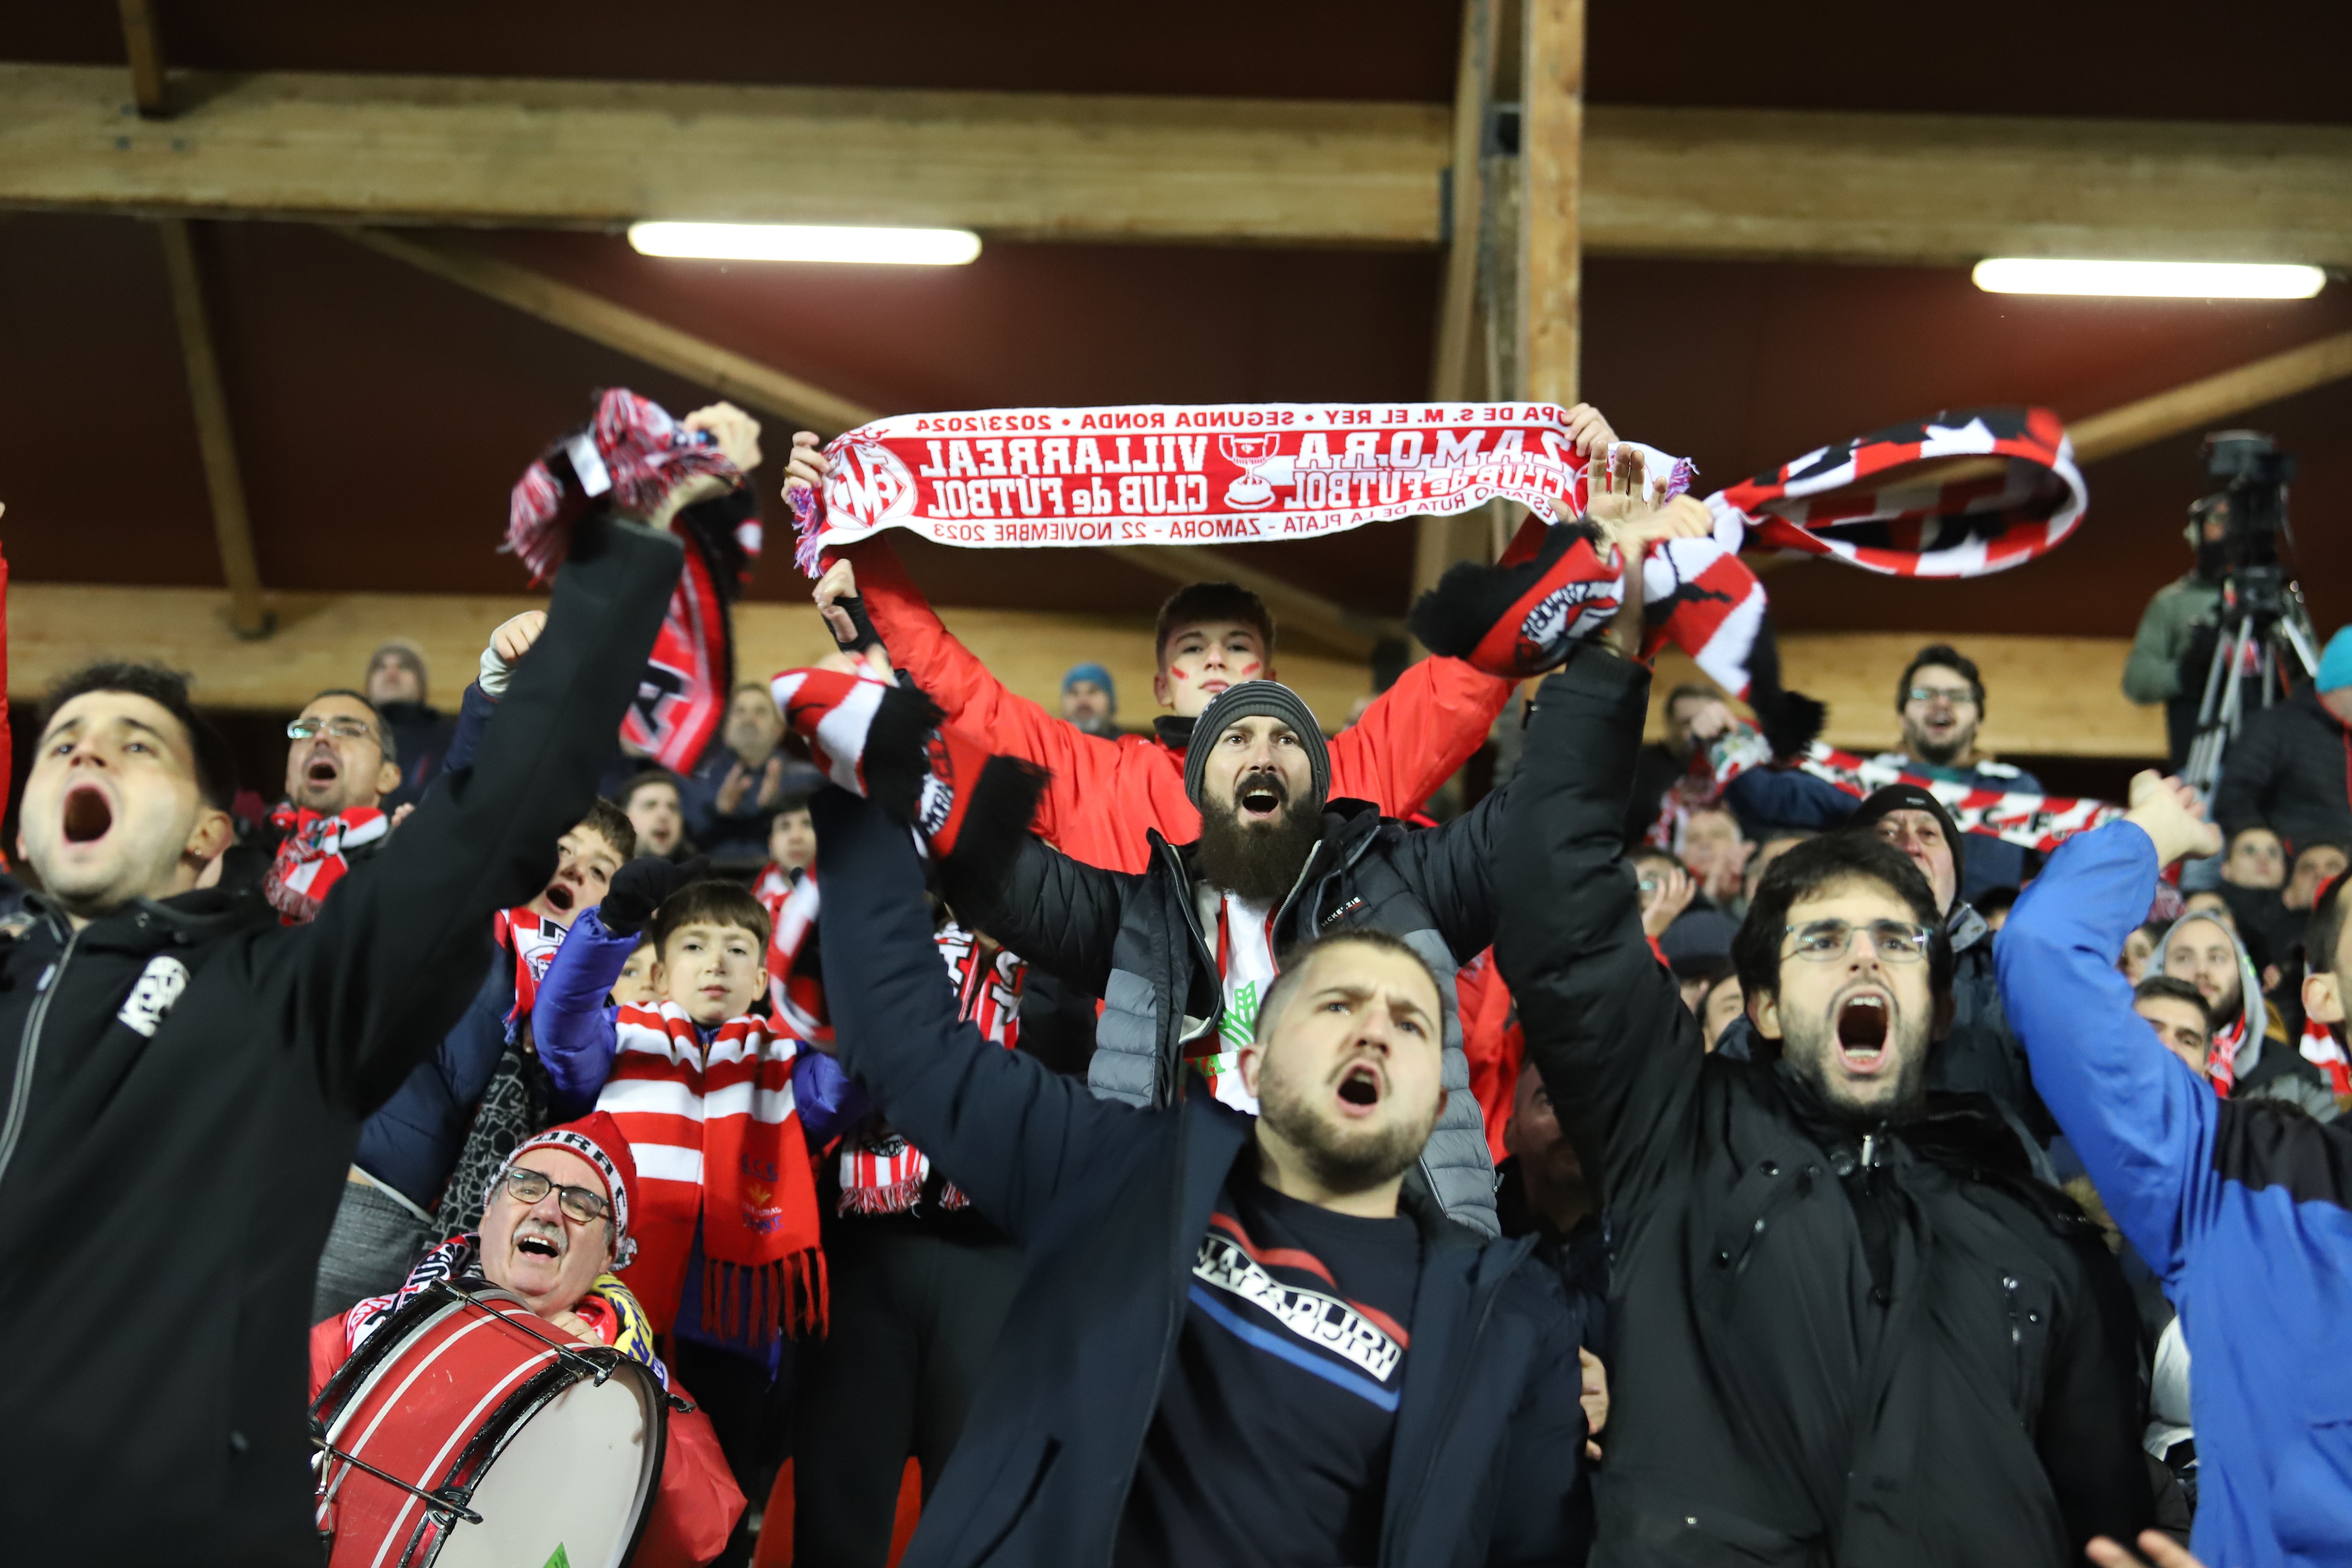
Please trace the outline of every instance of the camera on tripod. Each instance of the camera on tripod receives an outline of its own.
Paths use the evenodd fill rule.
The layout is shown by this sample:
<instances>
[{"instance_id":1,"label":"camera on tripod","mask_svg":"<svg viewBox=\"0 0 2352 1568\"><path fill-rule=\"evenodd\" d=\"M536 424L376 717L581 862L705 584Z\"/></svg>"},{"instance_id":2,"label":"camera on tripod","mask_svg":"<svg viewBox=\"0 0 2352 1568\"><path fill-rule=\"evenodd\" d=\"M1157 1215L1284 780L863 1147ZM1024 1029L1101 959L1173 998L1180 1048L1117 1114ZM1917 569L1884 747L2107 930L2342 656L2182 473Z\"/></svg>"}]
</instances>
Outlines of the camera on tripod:
<instances>
[{"instance_id":1,"label":"camera on tripod","mask_svg":"<svg viewBox=\"0 0 2352 1568\"><path fill-rule=\"evenodd\" d=\"M2206 474L2222 487L2191 507L2190 542L2201 549L2208 523L2221 518L2221 606L2215 649L2205 681L2196 737L2183 777L2208 793L2218 781L2224 750L2242 722L2245 687L2253 683L2264 708L2284 698L2297 668L2306 679L2317 669L2316 640L2298 585L2289 572L2294 546L2287 512L2287 490L2296 464L2267 433L2235 429L2208 435L2201 448Z\"/></svg>"}]
</instances>

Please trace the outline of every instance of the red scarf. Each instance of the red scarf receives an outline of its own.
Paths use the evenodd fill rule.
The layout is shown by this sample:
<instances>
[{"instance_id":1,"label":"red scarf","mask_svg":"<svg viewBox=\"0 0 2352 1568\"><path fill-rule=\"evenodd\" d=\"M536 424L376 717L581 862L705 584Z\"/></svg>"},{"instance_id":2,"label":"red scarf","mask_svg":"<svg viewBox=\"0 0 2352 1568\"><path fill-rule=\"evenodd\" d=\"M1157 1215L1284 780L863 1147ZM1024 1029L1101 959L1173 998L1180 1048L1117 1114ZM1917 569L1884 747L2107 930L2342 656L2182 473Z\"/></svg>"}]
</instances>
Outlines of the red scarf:
<instances>
[{"instance_id":1,"label":"red scarf","mask_svg":"<svg viewBox=\"0 0 2352 1568\"><path fill-rule=\"evenodd\" d=\"M353 807L331 816L292 806L289 802L273 810L271 823L285 832L263 884L265 895L286 926L303 925L315 918L328 895L351 868L352 852L381 842L390 831L390 817L376 807Z\"/></svg>"},{"instance_id":2,"label":"red scarf","mask_svg":"<svg viewBox=\"0 0 2352 1568\"><path fill-rule=\"evenodd\" d=\"M509 1024L530 1016L539 986L567 934L567 928L523 906L498 912L493 919L493 938L512 959L514 967L514 1005L506 1016Z\"/></svg>"},{"instance_id":3,"label":"red scarf","mask_svg":"<svg viewBox=\"0 0 2352 1568\"><path fill-rule=\"evenodd\" d=\"M657 1007L625 1006L618 1011L614 1070L597 1102L622 1128L636 1158L640 1181L632 1233L639 1241L638 1258L622 1275L662 1331L675 1320L698 1222L704 1258L702 1321L733 1341L762 1344L773 1339L781 1312L788 1313L793 1331L824 1325L824 1290L817 1209L808 1152L793 1100L792 1070L801 1045L789 1036L768 1034L765 1020L741 1016L720 1025L705 1045L696 1026L675 1003Z\"/></svg>"},{"instance_id":4,"label":"red scarf","mask_svg":"<svg viewBox=\"0 0 2352 1568\"><path fill-rule=\"evenodd\" d=\"M2330 1026L2306 1018L2299 1043L2300 1054L2326 1075L2332 1092L2341 1100L2352 1097L2352 1061Z\"/></svg>"}]
</instances>

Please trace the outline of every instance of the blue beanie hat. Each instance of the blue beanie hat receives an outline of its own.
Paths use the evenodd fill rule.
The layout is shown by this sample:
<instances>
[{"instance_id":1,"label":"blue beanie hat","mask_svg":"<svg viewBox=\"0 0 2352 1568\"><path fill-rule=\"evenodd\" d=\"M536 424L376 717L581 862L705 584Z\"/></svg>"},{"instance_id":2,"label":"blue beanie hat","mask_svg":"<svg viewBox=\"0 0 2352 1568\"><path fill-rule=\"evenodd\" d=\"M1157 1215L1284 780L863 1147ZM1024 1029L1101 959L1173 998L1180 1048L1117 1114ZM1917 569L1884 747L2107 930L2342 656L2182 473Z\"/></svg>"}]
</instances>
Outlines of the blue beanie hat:
<instances>
[{"instance_id":1,"label":"blue beanie hat","mask_svg":"<svg viewBox=\"0 0 2352 1568\"><path fill-rule=\"evenodd\" d=\"M2352 625L2336 631L2323 650L2316 672L2315 689L2323 692L2352 686Z\"/></svg>"},{"instance_id":2,"label":"blue beanie hat","mask_svg":"<svg viewBox=\"0 0 2352 1568\"><path fill-rule=\"evenodd\" d=\"M1073 684L1081 681L1089 681L1100 686L1115 708L1117 700L1115 684L1110 674L1105 666L1097 662L1083 662L1072 667L1062 679L1061 690L1066 694Z\"/></svg>"}]
</instances>

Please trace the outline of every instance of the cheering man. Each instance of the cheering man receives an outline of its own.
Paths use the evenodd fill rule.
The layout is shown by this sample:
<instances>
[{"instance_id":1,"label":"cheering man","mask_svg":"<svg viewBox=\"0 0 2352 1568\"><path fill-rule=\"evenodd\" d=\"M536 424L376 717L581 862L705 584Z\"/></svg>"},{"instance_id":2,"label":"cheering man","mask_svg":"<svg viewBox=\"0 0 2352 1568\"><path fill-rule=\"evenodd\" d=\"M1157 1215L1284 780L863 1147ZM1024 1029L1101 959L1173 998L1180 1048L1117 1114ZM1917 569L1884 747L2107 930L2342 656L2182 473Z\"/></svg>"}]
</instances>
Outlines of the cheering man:
<instances>
[{"instance_id":1,"label":"cheering man","mask_svg":"<svg viewBox=\"0 0 2352 1568\"><path fill-rule=\"evenodd\" d=\"M928 1499L908 1568L992 1562L1033 1564L1574 1563L1588 1535L1575 1489L1584 1434L1576 1347L1556 1283L1516 1242L1480 1242L1402 1184L1449 1097L1440 1084L1443 988L1415 949L1374 929L1348 928L1289 956L1238 1053L1237 1073L1263 1107L1255 1121L1200 1093L1150 1110L1106 1101L961 1023L932 940L921 866L903 824L872 804L830 789L817 796L823 973L844 1065L876 1092L887 1115L1023 1247L1028 1266L958 1448Z\"/></svg>"},{"instance_id":2,"label":"cheering man","mask_svg":"<svg viewBox=\"0 0 2352 1568\"><path fill-rule=\"evenodd\" d=\"M284 928L267 907L197 883L228 842L231 763L218 734L193 710L180 679L151 666L101 665L68 679L52 696L22 802L19 848L47 889L34 928L0 947L0 1337L18 1352L0 1401L0 1507L16 1560L315 1565L304 1412L304 1333L319 1258L364 1117L441 1041L478 988L490 957L489 918L546 887L559 837L583 817L681 567L677 542L631 523L587 524L555 582L547 630L516 674L464 789L434 792L383 853L355 870L310 924Z\"/></svg>"},{"instance_id":3,"label":"cheering man","mask_svg":"<svg viewBox=\"0 0 2352 1568\"><path fill-rule=\"evenodd\" d=\"M1621 844L1646 704L1648 673L1601 647L1585 646L1544 683L1496 844L1497 963L1518 1001L1528 1051L1603 1200L1612 1240L1612 1405L1608 1467L1596 1480L1597 1564L1963 1563L2067 1568L2095 1534L2130 1540L2153 1510L2142 1455L2133 1303L2096 1231L2063 1196L2034 1181L2022 1142L1984 1100L1927 1095L1922 1077L1949 1010L1950 950L1933 892L1904 853L1869 835L1837 834L1799 843L1766 872L1734 946L1757 1059L1705 1053L1698 1026L1650 949ZM1641 610L1633 593L1617 627L1629 641Z\"/></svg>"}]
</instances>

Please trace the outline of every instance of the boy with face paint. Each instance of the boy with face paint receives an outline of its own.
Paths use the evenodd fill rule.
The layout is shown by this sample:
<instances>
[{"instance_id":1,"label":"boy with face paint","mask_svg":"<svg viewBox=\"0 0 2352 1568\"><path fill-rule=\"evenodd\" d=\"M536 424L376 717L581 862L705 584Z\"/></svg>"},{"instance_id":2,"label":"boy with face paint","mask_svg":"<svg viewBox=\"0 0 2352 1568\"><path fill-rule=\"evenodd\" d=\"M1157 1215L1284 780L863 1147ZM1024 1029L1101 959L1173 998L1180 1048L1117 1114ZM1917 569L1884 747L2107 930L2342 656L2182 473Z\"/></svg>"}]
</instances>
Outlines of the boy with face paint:
<instances>
[{"instance_id":1,"label":"boy with face paint","mask_svg":"<svg viewBox=\"0 0 2352 1568\"><path fill-rule=\"evenodd\" d=\"M832 553L814 596L840 636L850 630L842 599L860 600L889 654L964 731L987 737L995 750L1041 764L1054 774L1036 819L1038 836L1079 861L1117 871L1141 872L1150 862L1149 832L1181 845L1200 836L1201 815L1182 785L1195 721L1218 694L1249 680L1276 681L1274 616L1257 595L1233 584L1198 584L1181 589L1162 605L1156 636L1153 696L1167 710L1150 734L1095 734L1011 692L947 631L905 572L888 542L872 538ZM1482 745L1515 686L1452 658L1428 658L1414 664L1329 744L1330 796L1370 801L1386 816L1407 818ZM1579 453L1604 452L1616 438L1597 409L1580 404L1569 410L1569 430ZM821 485L827 467L812 434L796 434L788 472L788 489Z\"/></svg>"}]
</instances>

